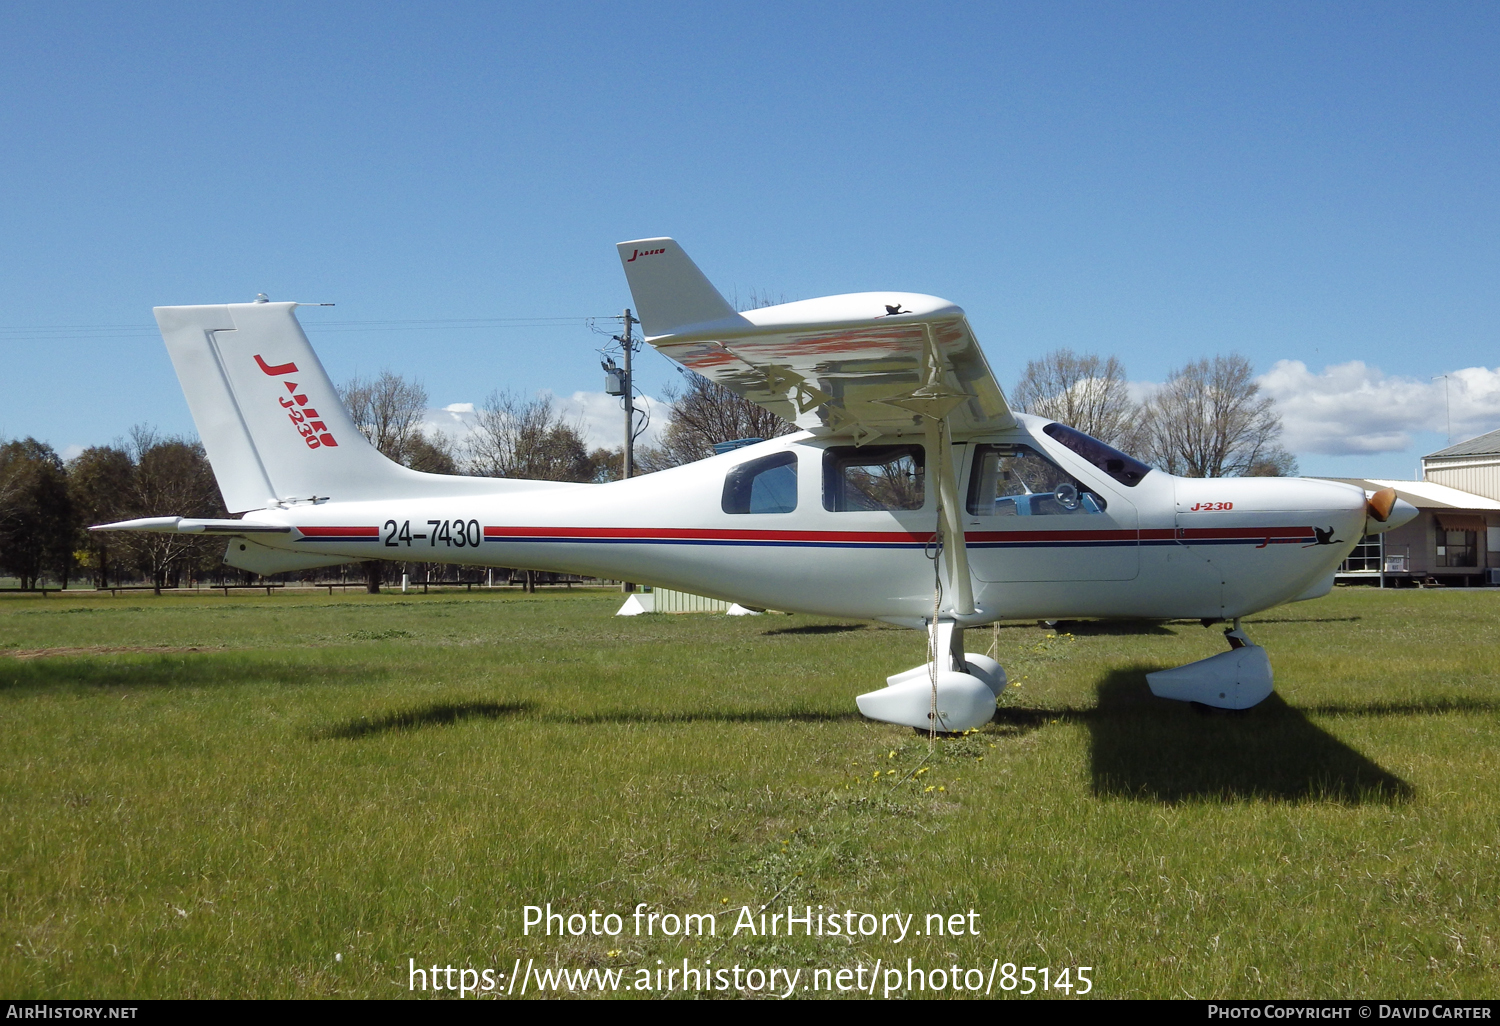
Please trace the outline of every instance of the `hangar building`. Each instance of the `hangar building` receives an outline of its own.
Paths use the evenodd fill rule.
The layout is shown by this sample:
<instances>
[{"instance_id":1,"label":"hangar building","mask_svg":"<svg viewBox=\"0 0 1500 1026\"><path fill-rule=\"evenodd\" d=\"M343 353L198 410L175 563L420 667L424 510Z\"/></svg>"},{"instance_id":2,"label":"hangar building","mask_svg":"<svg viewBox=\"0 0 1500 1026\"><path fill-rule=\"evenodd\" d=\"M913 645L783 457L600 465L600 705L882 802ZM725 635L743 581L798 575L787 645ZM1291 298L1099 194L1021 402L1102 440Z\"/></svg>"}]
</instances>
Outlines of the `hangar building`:
<instances>
[{"instance_id":1,"label":"hangar building","mask_svg":"<svg viewBox=\"0 0 1500 1026\"><path fill-rule=\"evenodd\" d=\"M1422 463L1423 479L1500 501L1500 429L1459 443L1424 457Z\"/></svg>"},{"instance_id":2,"label":"hangar building","mask_svg":"<svg viewBox=\"0 0 1500 1026\"><path fill-rule=\"evenodd\" d=\"M1408 524L1379 536L1365 536L1336 575L1339 583L1378 582L1382 587L1395 585L1500 586L1500 429L1456 444L1422 458L1424 481L1341 479L1373 491L1389 486L1419 510L1419 516Z\"/></svg>"}]
</instances>

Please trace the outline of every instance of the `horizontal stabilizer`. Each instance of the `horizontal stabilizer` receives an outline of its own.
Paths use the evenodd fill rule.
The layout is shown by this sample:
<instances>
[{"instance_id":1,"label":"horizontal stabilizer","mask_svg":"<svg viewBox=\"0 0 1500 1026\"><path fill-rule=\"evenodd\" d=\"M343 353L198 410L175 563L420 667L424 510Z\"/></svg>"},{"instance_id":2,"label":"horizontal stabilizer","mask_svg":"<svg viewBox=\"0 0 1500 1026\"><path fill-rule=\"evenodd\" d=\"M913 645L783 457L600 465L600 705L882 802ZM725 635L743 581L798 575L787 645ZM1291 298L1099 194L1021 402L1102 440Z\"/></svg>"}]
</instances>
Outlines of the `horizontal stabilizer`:
<instances>
[{"instance_id":1,"label":"horizontal stabilizer","mask_svg":"<svg viewBox=\"0 0 1500 1026\"><path fill-rule=\"evenodd\" d=\"M89 531L125 531L178 534L245 535L255 533L290 533L291 528L287 526L250 523L238 520L220 519L196 519L176 517L150 517L92 526Z\"/></svg>"}]
</instances>

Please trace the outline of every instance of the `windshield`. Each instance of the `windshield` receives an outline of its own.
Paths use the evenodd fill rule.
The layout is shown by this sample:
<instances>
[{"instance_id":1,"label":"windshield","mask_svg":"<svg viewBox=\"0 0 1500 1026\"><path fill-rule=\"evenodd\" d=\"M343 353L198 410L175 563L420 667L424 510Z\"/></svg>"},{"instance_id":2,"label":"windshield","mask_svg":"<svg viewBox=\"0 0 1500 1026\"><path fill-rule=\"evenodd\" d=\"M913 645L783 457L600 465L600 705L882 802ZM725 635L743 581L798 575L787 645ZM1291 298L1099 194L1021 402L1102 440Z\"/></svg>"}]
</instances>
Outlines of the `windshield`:
<instances>
[{"instance_id":1,"label":"windshield","mask_svg":"<svg viewBox=\"0 0 1500 1026\"><path fill-rule=\"evenodd\" d=\"M1044 432L1099 469L1121 484L1132 488L1152 470L1150 466L1125 454L1094 438L1065 425L1055 422L1045 425Z\"/></svg>"}]
</instances>

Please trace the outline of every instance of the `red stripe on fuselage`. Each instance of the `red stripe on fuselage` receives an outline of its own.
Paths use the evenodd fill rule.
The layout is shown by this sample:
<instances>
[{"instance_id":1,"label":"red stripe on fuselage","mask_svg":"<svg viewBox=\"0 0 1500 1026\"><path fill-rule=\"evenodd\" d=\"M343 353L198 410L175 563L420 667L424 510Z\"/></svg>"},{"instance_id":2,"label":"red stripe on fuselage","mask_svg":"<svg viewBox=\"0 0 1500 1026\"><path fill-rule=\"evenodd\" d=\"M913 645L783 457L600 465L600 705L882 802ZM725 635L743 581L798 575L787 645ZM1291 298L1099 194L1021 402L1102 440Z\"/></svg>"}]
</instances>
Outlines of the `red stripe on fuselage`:
<instances>
[{"instance_id":1,"label":"red stripe on fuselage","mask_svg":"<svg viewBox=\"0 0 1500 1026\"><path fill-rule=\"evenodd\" d=\"M520 538L540 538L588 540L698 540L871 543L899 543L926 544L933 536L928 532L894 531L887 532L767 531L737 529L487 526L482 529L485 539ZM1311 540L1314 536L1311 527L1233 528L1217 528L1075 531L967 531L966 540L972 543L1001 542L1114 542L1179 540L1184 542L1237 539L1266 539ZM308 527L297 528L304 537L379 537L380 528L372 526Z\"/></svg>"},{"instance_id":2,"label":"red stripe on fuselage","mask_svg":"<svg viewBox=\"0 0 1500 1026\"><path fill-rule=\"evenodd\" d=\"M1244 528L1179 528L1176 533L1177 537L1184 540L1239 538L1245 539L1264 538L1272 539L1279 538L1303 539L1315 537L1311 527L1246 527Z\"/></svg>"},{"instance_id":3,"label":"red stripe on fuselage","mask_svg":"<svg viewBox=\"0 0 1500 1026\"><path fill-rule=\"evenodd\" d=\"M1138 532L1131 530L1070 531L1029 531L985 532L969 530L965 532L966 542L973 543L996 542L1027 542L1112 541L1129 542L1137 540Z\"/></svg>"},{"instance_id":4,"label":"red stripe on fuselage","mask_svg":"<svg viewBox=\"0 0 1500 1026\"><path fill-rule=\"evenodd\" d=\"M895 542L926 543L933 535L929 532L837 532L815 531L759 531L724 529L652 528L615 528L495 527L487 526L483 530L486 539L543 537L588 540L640 539L645 540L717 540L839 542L865 542L888 543Z\"/></svg>"},{"instance_id":5,"label":"red stripe on fuselage","mask_svg":"<svg viewBox=\"0 0 1500 1026\"><path fill-rule=\"evenodd\" d=\"M769 531L724 529L653 528L513 527L486 526L483 530L486 539L519 538L564 538L582 540L697 540L880 543L925 543L932 538L932 533L903 531L889 532ZM972 543L999 542L1128 542L1138 540L1277 539L1310 539L1314 535L1309 527L1261 528L1177 529L1072 531L966 531L966 540Z\"/></svg>"}]
</instances>

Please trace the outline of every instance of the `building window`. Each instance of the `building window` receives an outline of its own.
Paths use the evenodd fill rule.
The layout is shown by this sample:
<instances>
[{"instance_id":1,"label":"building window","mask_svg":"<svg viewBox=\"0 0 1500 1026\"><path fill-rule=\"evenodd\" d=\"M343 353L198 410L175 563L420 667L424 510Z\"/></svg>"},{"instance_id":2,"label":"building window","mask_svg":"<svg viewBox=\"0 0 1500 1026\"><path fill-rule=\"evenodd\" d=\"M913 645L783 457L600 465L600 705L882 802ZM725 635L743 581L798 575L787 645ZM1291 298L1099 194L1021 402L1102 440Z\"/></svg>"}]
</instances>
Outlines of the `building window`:
<instances>
[{"instance_id":1,"label":"building window","mask_svg":"<svg viewBox=\"0 0 1500 1026\"><path fill-rule=\"evenodd\" d=\"M1436 566L1441 567L1477 567L1477 532L1469 530L1454 530L1439 528Z\"/></svg>"},{"instance_id":2,"label":"building window","mask_svg":"<svg viewBox=\"0 0 1500 1026\"><path fill-rule=\"evenodd\" d=\"M1344 562L1340 572L1346 573L1355 572L1376 572L1380 571L1380 535L1370 534L1363 537Z\"/></svg>"}]
</instances>

